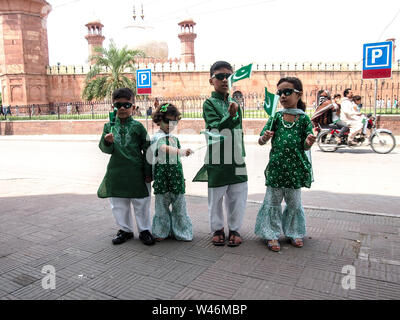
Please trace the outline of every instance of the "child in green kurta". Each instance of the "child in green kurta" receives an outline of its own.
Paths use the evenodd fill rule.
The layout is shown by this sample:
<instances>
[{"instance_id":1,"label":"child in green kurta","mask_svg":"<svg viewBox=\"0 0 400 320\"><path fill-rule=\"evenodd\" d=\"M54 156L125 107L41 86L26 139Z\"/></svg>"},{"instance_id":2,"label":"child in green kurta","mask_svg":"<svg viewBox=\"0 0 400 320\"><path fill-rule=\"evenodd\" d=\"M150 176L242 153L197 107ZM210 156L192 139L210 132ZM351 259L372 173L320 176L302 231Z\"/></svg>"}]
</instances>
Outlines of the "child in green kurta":
<instances>
[{"instance_id":1,"label":"child in green kurta","mask_svg":"<svg viewBox=\"0 0 400 320\"><path fill-rule=\"evenodd\" d=\"M110 198L111 208L117 224L120 228L115 238L112 240L113 244L121 244L126 241L133 238L133 222L131 214L131 202L133 205L139 234L139 238L145 245L151 245L155 243L155 240L151 233L150 206L150 184L152 180L151 166L146 160L146 153L150 144L146 130L140 122L134 120L131 115L134 95L130 89L125 88L114 90L113 97L113 108L117 110L115 123L109 122L105 124L99 146L103 152L111 155L105 176L98 190L98 197L103 198Z\"/></svg>"},{"instance_id":2,"label":"child in green kurta","mask_svg":"<svg viewBox=\"0 0 400 320\"><path fill-rule=\"evenodd\" d=\"M210 77L209 81L215 90L203 105L203 113L208 139L208 147L204 165L197 174L193 181L208 182L208 206L211 232L213 232L212 243L217 246L224 246L226 241L224 227L225 226L223 204L225 204L228 228L229 228L227 245L231 247L237 247L243 242L239 233L245 213L248 193L248 180L245 159L245 151L243 138L242 121L243 116L242 111L237 102L230 97L228 83L228 79L233 73L233 67L226 61L218 61L210 67ZM216 140L212 137L218 136Z\"/></svg>"},{"instance_id":3,"label":"child in green kurta","mask_svg":"<svg viewBox=\"0 0 400 320\"><path fill-rule=\"evenodd\" d=\"M189 156L194 152L190 149L182 149L178 138L171 134L180 119L180 113L174 105L166 103L157 108L152 116L153 122L160 126L160 130L156 133L152 139L151 144L153 155L153 171L154 181L153 185L155 197L155 213L152 226L152 232L157 241L161 241L171 236L177 240L188 241L193 240L192 224L191 220L187 213L185 197L185 184L182 164L180 160L180 156Z\"/></svg>"},{"instance_id":4,"label":"child in green kurta","mask_svg":"<svg viewBox=\"0 0 400 320\"><path fill-rule=\"evenodd\" d=\"M295 247L302 247L306 230L304 210L301 201L301 187L310 188L312 181L312 169L310 161L305 151L310 149L316 138L313 134L311 121L305 113L305 105L301 98L303 89L301 81L297 78L289 77L281 79L278 83L278 90L277 94L284 109L277 112L274 117L270 117L259 138L259 144L264 145L272 137L272 147L268 165L265 172L267 190L263 204L258 213L255 228L255 234L267 240L267 245L269 249L276 252L280 251L279 237L282 229L285 235ZM281 203L284 198L286 206L282 214Z\"/></svg>"}]
</instances>

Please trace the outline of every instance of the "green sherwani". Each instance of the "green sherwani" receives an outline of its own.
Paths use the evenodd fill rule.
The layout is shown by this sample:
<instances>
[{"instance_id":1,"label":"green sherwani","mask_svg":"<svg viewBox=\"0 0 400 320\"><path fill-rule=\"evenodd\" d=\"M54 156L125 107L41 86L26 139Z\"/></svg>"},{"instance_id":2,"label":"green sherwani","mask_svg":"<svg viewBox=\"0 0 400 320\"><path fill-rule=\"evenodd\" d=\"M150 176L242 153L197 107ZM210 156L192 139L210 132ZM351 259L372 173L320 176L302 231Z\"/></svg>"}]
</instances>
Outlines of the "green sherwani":
<instances>
[{"instance_id":1,"label":"green sherwani","mask_svg":"<svg viewBox=\"0 0 400 320\"><path fill-rule=\"evenodd\" d=\"M212 96L203 103L203 116L207 130L218 133L223 136L217 141L209 136L207 140L208 145L205 160L205 164L197 174L193 181L196 182L208 182L208 187L213 188L245 182L248 180L244 158L245 152L243 137L242 122L243 113L239 107L239 117L235 119L231 117L228 111L230 101L233 101L228 95L225 99L223 95L217 92L212 92Z\"/></svg>"},{"instance_id":2,"label":"green sherwani","mask_svg":"<svg viewBox=\"0 0 400 320\"><path fill-rule=\"evenodd\" d=\"M105 176L98 190L98 197L103 198L113 197L124 198L144 198L150 196L145 183L145 176L152 177L152 167L146 160L146 153L150 143L146 130L141 123L130 117L125 123L121 123L119 118L116 119L115 125L112 129L110 123L105 123L99 147L103 152L111 155ZM111 132L111 128L114 136L114 143L110 144L104 140L105 135Z\"/></svg>"}]
</instances>

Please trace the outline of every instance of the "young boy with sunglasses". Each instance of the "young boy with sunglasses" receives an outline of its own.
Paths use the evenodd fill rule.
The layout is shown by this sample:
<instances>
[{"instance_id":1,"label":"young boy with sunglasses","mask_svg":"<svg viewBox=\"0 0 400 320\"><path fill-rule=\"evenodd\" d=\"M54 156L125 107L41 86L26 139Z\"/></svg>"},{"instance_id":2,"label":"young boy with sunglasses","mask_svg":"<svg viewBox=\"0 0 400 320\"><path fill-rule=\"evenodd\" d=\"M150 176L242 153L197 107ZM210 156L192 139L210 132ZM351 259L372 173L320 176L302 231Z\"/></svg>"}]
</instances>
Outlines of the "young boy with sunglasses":
<instances>
[{"instance_id":1,"label":"young boy with sunglasses","mask_svg":"<svg viewBox=\"0 0 400 320\"><path fill-rule=\"evenodd\" d=\"M243 242L238 232L241 227L245 212L248 192L246 165L244 161L245 153L242 126L242 112L238 105L229 95L228 79L233 73L232 67L228 62L218 61L210 68L210 83L214 88L211 97L206 100L203 105L203 116L207 130L217 134L210 134L205 162L193 181L208 182L208 204L211 232L213 232L212 243L217 246L225 245L223 202L225 202L229 232L227 245L233 247L238 246ZM220 141L215 142L213 137L217 136Z\"/></svg>"},{"instance_id":2,"label":"young boy with sunglasses","mask_svg":"<svg viewBox=\"0 0 400 320\"><path fill-rule=\"evenodd\" d=\"M150 231L151 227L150 211L152 171L151 165L146 160L146 153L150 144L146 130L141 123L132 118L132 109L134 94L129 88L122 88L114 91L112 96L113 100L113 110L117 109L115 123L108 122L104 126L103 133L99 145L101 151L111 155L105 176L97 192L99 198L110 198L111 210L120 229L112 241L115 245L121 244L128 240L133 238L133 221L131 213L131 203L133 204L140 240L146 245L154 244L155 240Z\"/></svg>"}]
</instances>

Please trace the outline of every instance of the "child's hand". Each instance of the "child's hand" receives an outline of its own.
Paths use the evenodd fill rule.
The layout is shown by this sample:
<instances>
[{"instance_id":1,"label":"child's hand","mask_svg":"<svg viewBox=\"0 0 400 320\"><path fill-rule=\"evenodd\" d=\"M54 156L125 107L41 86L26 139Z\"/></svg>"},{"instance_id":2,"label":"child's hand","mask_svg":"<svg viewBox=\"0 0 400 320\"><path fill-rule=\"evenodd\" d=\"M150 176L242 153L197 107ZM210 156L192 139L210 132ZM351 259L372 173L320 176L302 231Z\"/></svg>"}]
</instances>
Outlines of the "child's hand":
<instances>
[{"instance_id":1,"label":"child's hand","mask_svg":"<svg viewBox=\"0 0 400 320\"><path fill-rule=\"evenodd\" d=\"M235 117L238 111L239 106L238 105L236 102L231 102L229 106L228 112L230 113L231 117Z\"/></svg>"},{"instance_id":2,"label":"child's hand","mask_svg":"<svg viewBox=\"0 0 400 320\"><path fill-rule=\"evenodd\" d=\"M187 157L194 153L194 151L192 151L192 150L188 148L189 149L182 149L180 152L181 156L185 156Z\"/></svg>"},{"instance_id":3,"label":"child's hand","mask_svg":"<svg viewBox=\"0 0 400 320\"><path fill-rule=\"evenodd\" d=\"M104 140L110 143L113 143L114 141L114 137L112 133L108 133L109 134L106 134L104 139L106 139Z\"/></svg>"},{"instance_id":4,"label":"child's hand","mask_svg":"<svg viewBox=\"0 0 400 320\"><path fill-rule=\"evenodd\" d=\"M265 144L273 137L274 133L275 132L271 131L267 130L261 138L260 136L259 143L260 145L264 145Z\"/></svg>"},{"instance_id":5,"label":"child's hand","mask_svg":"<svg viewBox=\"0 0 400 320\"><path fill-rule=\"evenodd\" d=\"M264 134L263 136L266 141L267 141L273 137L274 135L274 131L271 131L267 130Z\"/></svg>"},{"instance_id":6,"label":"child's hand","mask_svg":"<svg viewBox=\"0 0 400 320\"><path fill-rule=\"evenodd\" d=\"M316 140L316 136L312 134L309 134L306 139L306 144L309 148L310 147L314 144Z\"/></svg>"}]
</instances>

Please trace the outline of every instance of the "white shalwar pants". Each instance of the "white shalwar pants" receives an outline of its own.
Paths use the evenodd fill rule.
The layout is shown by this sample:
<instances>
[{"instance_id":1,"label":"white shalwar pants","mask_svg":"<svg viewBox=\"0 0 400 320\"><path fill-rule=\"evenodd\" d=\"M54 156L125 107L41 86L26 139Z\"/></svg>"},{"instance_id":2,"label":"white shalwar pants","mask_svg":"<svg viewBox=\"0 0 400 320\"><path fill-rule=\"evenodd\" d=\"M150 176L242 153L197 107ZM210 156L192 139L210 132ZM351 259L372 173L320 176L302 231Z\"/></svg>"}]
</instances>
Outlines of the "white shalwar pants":
<instances>
[{"instance_id":1,"label":"white shalwar pants","mask_svg":"<svg viewBox=\"0 0 400 320\"><path fill-rule=\"evenodd\" d=\"M246 182L230 185L214 188L208 188L208 205L211 233L220 230L224 227L224 223L223 202L226 210L228 226L230 231L238 231L242 225L245 212L248 193L248 183Z\"/></svg>"},{"instance_id":2,"label":"white shalwar pants","mask_svg":"<svg viewBox=\"0 0 400 320\"><path fill-rule=\"evenodd\" d=\"M145 198L118 198L114 197L110 198L110 201L112 212L115 218L116 222L120 229L126 232L133 232L133 220L131 210L131 203L132 203L134 210L138 232L141 232L147 230L151 231L151 216L150 212L151 198L151 184L146 183L150 195Z\"/></svg>"}]
</instances>

